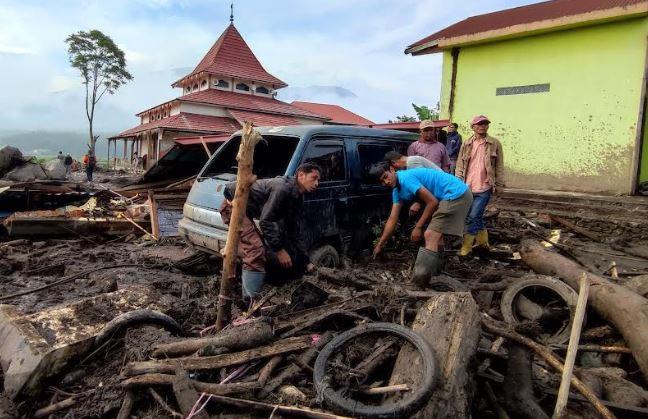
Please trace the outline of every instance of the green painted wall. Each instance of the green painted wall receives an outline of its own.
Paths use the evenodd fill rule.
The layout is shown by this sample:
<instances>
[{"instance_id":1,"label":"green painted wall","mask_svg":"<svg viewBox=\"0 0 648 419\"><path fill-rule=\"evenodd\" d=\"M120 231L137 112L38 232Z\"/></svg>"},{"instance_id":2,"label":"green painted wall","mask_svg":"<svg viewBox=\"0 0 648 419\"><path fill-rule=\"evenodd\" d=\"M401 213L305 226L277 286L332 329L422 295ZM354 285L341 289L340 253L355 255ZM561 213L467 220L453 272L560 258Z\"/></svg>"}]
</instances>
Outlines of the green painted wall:
<instances>
[{"instance_id":1,"label":"green painted wall","mask_svg":"<svg viewBox=\"0 0 648 419\"><path fill-rule=\"evenodd\" d=\"M449 52L444 52L442 91L441 97L442 117L450 117L459 124L461 133L467 138L470 134L469 120L475 114L486 114L492 121L490 133L501 140L504 150L507 187L609 193L630 193L632 178L636 176L631 167L637 130L637 122L648 35L648 17L635 19L461 48L459 56L453 116L448 114L452 59ZM550 83L550 92L497 96L495 88ZM648 176L648 151L644 156L642 177Z\"/></svg>"}]
</instances>

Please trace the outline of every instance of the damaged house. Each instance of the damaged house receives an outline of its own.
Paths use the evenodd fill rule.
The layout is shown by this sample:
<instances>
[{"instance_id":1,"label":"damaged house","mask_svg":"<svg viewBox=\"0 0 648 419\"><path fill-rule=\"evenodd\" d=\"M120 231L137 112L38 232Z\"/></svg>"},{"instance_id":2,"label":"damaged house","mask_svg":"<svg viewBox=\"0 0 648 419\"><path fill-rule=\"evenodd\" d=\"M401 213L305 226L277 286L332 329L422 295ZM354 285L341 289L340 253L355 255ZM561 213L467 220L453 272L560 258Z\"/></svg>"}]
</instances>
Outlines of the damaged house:
<instances>
[{"instance_id":1,"label":"damaged house","mask_svg":"<svg viewBox=\"0 0 648 419\"><path fill-rule=\"evenodd\" d=\"M553 0L467 18L440 30L408 46L404 52L413 55L440 53L443 57L441 96L441 117L457 122L464 137L470 134L469 120L475 115L486 114L492 122L489 133L501 140L504 148L507 186L513 188L609 194L634 194L648 191L648 138L646 132L646 57L648 26L648 2L640 0Z\"/></svg>"}]
</instances>

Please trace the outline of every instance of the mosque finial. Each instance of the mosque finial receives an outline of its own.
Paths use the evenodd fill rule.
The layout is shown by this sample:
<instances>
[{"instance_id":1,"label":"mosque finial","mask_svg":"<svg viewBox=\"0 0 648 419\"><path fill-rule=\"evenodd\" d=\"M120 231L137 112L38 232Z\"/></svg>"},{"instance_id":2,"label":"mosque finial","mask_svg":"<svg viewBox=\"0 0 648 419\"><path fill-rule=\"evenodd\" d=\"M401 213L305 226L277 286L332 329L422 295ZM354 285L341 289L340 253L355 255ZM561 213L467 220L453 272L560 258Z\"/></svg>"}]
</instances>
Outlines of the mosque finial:
<instances>
[{"instance_id":1,"label":"mosque finial","mask_svg":"<svg viewBox=\"0 0 648 419\"><path fill-rule=\"evenodd\" d=\"M230 22L233 23L234 19L233 5L233 1L230 6L231 7Z\"/></svg>"}]
</instances>

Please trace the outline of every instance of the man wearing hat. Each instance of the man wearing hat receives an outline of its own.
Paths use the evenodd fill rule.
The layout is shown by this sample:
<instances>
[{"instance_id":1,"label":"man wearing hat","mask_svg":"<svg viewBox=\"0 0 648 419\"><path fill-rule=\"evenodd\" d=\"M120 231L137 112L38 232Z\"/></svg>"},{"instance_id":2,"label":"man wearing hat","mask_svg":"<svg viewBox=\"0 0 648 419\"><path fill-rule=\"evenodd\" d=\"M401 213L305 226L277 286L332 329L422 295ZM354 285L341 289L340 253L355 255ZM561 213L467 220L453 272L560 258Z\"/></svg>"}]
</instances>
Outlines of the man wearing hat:
<instances>
[{"instance_id":1,"label":"man wearing hat","mask_svg":"<svg viewBox=\"0 0 648 419\"><path fill-rule=\"evenodd\" d=\"M490 122L485 115L477 115L471 121L471 126L474 134L461 146L457 160L455 175L469 186L473 196L473 201L466 222L466 230L462 247L459 254L464 257L470 254L474 245L488 249L488 236L483 219L484 211L493 193L504 186L503 179L503 155L501 143L495 138L487 134Z\"/></svg>"},{"instance_id":2,"label":"man wearing hat","mask_svg":"<svg viewBox=\"0 0 648 419\"><path fill-rule=\"evenodd\" d=\"M420 136L418 141L409 146L407 152L408 156L421 156L435 164L445 172L449 172L450 160L446 148L442 143L438 141L438 131L434 126L434 122L431 120L424 120L419 124Z\"/></svg>"}]
</instances>

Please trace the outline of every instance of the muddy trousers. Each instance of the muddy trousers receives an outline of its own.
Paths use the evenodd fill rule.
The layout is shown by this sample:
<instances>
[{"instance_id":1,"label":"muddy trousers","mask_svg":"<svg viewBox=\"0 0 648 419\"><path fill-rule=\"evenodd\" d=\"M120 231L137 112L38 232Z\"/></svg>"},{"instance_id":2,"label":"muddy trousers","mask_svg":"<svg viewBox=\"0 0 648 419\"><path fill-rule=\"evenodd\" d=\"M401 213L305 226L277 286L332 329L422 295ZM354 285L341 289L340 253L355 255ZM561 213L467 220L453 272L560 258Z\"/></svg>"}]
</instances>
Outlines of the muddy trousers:
<instances>
[{"instance_id":1,"label":"muddy trousers","mask_svg":"<svg viewBox=\"0 0 648 419\"><path fill-rule=\"evenodd\" d=\"M261 236L258 230L249 217L244 216L241 227L238 251L238 256L242 261L243 268L242 275L242 288L243 296L253 298L260 292L265 281L266 263L266 250ZM232 204L225 199L220 209L221 217L224 223L229 226L232 212Z\"/></svg>"}]
</instances>

